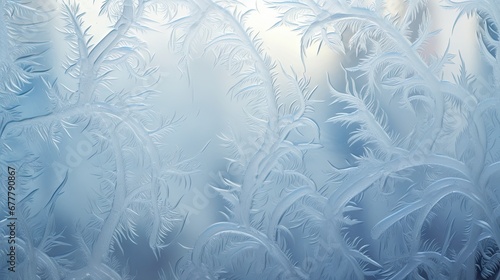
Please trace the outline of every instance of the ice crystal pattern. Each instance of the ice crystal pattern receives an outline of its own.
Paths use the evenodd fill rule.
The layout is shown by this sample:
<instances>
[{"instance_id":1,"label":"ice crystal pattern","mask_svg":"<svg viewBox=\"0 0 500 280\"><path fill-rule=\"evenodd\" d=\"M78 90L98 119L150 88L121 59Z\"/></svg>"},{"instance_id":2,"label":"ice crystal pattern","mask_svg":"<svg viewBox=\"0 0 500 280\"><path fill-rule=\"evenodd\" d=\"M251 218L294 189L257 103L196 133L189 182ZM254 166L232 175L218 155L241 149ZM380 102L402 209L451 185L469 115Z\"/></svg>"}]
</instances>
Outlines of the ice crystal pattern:
<instances>
[{"instance_id":1,"label":"ice crystal pattern","mask_svg":"<svg viewBox=\"0 0 500 280\"><path fill-rule=\"evenodd\" d=\"M495 0L265 0L251 1L207 0L112 0L99 2L0 0L0 175L11 165L19 171L16 183L16 273L10 272L6 260L9 244L2 242L1 279L495 279L500 277L500 199L496 182L500 179L500 118L499 9ZM7 189L1 188L1 233L8 238ZM276 50L280 32L291 38Z\"/></svg>"}]
</instances>

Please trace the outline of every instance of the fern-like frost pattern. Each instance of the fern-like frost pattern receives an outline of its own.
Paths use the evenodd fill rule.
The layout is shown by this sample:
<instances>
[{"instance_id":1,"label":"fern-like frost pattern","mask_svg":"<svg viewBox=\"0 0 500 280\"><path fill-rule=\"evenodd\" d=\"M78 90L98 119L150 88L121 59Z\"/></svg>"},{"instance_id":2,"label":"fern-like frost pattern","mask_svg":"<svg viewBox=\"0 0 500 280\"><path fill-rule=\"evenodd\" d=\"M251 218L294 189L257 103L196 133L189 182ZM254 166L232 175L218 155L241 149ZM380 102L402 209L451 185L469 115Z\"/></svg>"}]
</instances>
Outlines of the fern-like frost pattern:
<instances>
[{"instance_id":1,"label":"fern-like frost pattern","mask_svg":"<svg viewBox=\"0 0 500 280\"><path fill-rule=\"evenodd\" d=\"M496 184L500 178L500 64L498 60L500 12L496 0L260 0L252 1L210 0L167 0L40 1L0 0L0 189L1 279L496 279L500 277L500 198ZM6 173L15 168L16 176Z\"/></svg>"}]
</instances>

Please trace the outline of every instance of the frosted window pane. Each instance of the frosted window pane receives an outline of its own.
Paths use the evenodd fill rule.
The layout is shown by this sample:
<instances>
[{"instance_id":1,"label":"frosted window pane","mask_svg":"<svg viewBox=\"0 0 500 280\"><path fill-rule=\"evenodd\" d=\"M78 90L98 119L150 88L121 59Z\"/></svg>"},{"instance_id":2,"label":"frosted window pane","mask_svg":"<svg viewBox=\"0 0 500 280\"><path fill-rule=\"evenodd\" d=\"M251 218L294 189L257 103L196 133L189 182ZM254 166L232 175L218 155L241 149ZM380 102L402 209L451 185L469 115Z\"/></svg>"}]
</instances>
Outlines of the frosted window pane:
<instances>
[{"instance_id":1,"label":"frosted window pane","mask_svg":"<svg viewBox=\"0 0 500 280\"><path fill-rule=\"evenodd\" d=\"M497 53L500 43L498 24L500 12L495 1L376 0L270 0L266 1L194 0L27 1L0 0L0 160L1 262L0 279L497 279L500 274L499 194L496 186L500 178L500 77Z\"/></svg>"}]
</instances>

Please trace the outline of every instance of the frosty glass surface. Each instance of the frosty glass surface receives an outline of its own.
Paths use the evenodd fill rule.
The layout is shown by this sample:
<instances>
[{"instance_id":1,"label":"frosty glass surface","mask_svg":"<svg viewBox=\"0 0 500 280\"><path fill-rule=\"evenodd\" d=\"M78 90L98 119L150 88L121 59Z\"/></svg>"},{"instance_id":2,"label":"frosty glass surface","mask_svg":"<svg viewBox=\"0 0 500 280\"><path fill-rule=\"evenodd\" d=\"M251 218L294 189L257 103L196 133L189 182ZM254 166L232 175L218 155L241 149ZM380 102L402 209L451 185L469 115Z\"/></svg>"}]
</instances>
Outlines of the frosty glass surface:
<instances>
[{"instance_id":1,"label":"frosty glass surface","mask_svg":"<svg viewBox=\"0 0 500 280\"><path fill-rule=\"evenodd\" d=\"M112 0L106 1L0 0L0 233L0 279L458 279L495 279L500 277L499 185L500 177L500 65L498 60L500 11L496 0L265 0L245 1L217 0Z\"/></svg>"}]
</instances>

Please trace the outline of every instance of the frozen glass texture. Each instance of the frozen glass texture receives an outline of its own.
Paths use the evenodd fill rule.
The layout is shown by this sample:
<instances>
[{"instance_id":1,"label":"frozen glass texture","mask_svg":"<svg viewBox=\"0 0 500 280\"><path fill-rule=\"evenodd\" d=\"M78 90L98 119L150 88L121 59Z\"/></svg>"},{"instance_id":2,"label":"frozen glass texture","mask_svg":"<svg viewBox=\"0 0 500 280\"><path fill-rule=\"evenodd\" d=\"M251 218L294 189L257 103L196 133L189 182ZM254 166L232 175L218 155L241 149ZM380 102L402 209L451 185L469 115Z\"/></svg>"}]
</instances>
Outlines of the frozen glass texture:
<instances>
[{"instance_id":1,"label":"frozen glass texture","mask_svg":"<svg viewBox=\"0 0 500 280\"><path fill-rule=\"evenodd\" d=\"M500 47L500 2L494 0L17 0L0 0L0 235L0 279L139 279L189 280L206 279L290 280L409 279L500 279L500 59L496 58Z\"/></svg>"}]
</instances>

